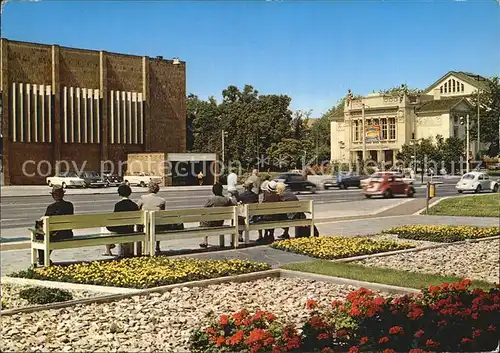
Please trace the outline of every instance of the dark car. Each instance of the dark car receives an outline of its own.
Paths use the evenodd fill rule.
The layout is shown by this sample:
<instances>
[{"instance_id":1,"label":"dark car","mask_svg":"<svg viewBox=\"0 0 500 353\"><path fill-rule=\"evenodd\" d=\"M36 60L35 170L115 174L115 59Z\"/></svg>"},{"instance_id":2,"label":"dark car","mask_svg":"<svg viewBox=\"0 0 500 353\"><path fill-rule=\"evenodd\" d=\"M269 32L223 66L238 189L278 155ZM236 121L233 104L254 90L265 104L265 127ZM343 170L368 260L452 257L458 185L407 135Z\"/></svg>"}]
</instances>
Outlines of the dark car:
<instances>
[{"instance_id":1,"label":"dark car","mask_svg":"<svg viewBox=\"0 0 500 353\"><path fill-rule=\"evenodd\" d=\"M356 173L339 173L336 178L328 179L323 182L324 189L328 189L332 187L338 187L341 189L346 189L349 187L354 187L361 188L361 180L366 179L368 176L363 176Z\"/></svg>"},{"instance_id":2,"label":"dark car","mask_svg":"<svg viewBox=\"0 0 500 353\"><path fill-rule=\"evenodd\" d=\"M107 186L118 186L123 183L123 177L120 176L116 174L112 174L108 172L104 172L103 175L103 180L106 182Z\"/></svg>"},{"instance_id":3,"label":"dark car","mask_svg":"<svg viewBox=\"0 0 500 353\"><path fill-rule=\"evenodd\" d=\"M280 175L274 180L285 183L289 189L293 192L300 192L305 191L313 193L317 192L316 191L316 184L313 183L305 179L302 175L295 173L284 173Z\"/></svg>"},{"instance_id":4,"label":"dark car","mask_svg":"<svg viewBox=\"0 0 500 353\"><path fill-rule=\"evenodd\" d=\"M104 179L99 173L91 171L86 171L79 174L80 178L84 179L85 183L85 187L107 187L107 183Z\"/></svg>"}]
</instances>

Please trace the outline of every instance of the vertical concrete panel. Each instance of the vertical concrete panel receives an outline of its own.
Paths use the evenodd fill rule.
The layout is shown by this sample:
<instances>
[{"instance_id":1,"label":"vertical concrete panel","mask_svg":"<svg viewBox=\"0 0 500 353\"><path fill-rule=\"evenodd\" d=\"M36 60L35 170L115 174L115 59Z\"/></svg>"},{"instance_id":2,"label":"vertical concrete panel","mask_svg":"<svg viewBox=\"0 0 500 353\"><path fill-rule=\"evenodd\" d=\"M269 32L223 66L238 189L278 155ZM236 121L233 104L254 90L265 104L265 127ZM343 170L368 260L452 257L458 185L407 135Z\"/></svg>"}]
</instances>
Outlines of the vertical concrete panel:
<instances>
[{"instance_id":1,"label":"vertical concrete panel","mask_svg":"<svg viewBox=\"0 0 500 353\"><path fill-rule=\"evenodd\" d=\"M38 95L38 85L34 84L33 87L32 98L33 96L33 106L34 132L34 140L35 142L39 142L39 133L40 127L39 129L40 124L38 112L39 112Z\"/></svg>"},{"instance_id":2,"label":"vertical concrete panel","mask_svg":"<svg viewBox=\"0 0 500 353\"><path fill-rule=\"evenodd\" d=\"M61 159L61 119L60 88L60 48L56 45L52 45L52 83L50 91L50 102L49 107L52 111L50 113L49 119L52 119L49 131L49 142L53 142L53 152L54 150L53 160L57 161Z\"/></svg>"},{"instance_id":3,"label":"vertical concrete panel","mask_svg":"<svg viewBox=\"0 0 500 353\"><path fill-rule=\"evenodd\" d=\"M13 83L12 86L12 117L11 121L12 127L12 140L13 142L17 142L17 92L17 87L16 83ZM2 109L4 109L3 106Z\"/></svg>"},{"instance_id":4,"label":"vertical concrete panel","mask_svg":"<svg viewBox=\"0 0 500 353\"><path fill-rule=\"evenodd\" d=\"M115 122L114 99L114 92L112 89L110 92L110 100L109 98L110 106L110 112L109 117L110 127L109 125L110 130L110 134L111 144L115 144Z\"/></svg>"},{"instance_id":5,"label":"vertical concrete panel","mask_svg":"<svg viewBox=\"0 0 500 353\"><path fill-rule=\"evenodd\" d=\"M150 147L151 143L150 141L151 131L149 102L150 100L150 90L149 58L145 56L142 58L143 72L143 101L144 101L142 110L144 117L142 127L144 131L142 136L145 136L144 144L144 148L145 152L150 152Z\"/></svg>"},{"instance_id":6,"label":"vertical concrete panel","mask_svg":"<svg viewBox=\"0 0 500 353\"><path fill-rule=\"evenodd\" d=\"M108 95L107 72L106 52L100 51L99 55L100 59L100 81L99 96L97 97L98 117L98 141L101 145L101 160L108 160L108 146L109 142L108 137L108 123L110 120L108 117ZM102 102L102 105L99 103Z\"/></svg>"},{"instance_id":7,"label":"vertical concrete panel","mask_svg":"<svg viewBox=\"0 0 500 353\"><path fill-rule=\"evenodd\" d=\"M120 144L122 142L121 133L121 119L120 98L120 91L116 91L115 94L115 100L116 116L115 121L116 119L116 143Z\"/></svg>"},{"instance_id":8,"label":"vertical concrete panel","mask_svg":"<svg viewBox=\"0 0 500 353\"><path fill-rule=\"evenodd\" d=\"M25 98L24 97L25 102L25 106L26 110L25 109L26 121L26 142L30 143L31 141L32 143L31 133L32 129L31 112L31 86L28 82L26 85Z\"/></svg>"},{"instance_id":9,"label":"vertical concrete panel","mask_svg":"<svg viewBox=\"0 0 500 353\"><path fill-rule=\"evenodd\" d=\"M68 97L67 93L68 91L66 86L64 86L63 89L63 121L64 141L66 143L68 143L68 133L69 129L68 118Z\"/></svg>"},{"instance_id":10,"label":"vertical concrete panel","mask_svg":"<svg viewBox=\"0 0 500 353\"><path fill-rule=\"evenodd\" d=\"M83 143L87 143L89 142L88 137L88 102L87 89L83 88L82 92L83 116Z\"/></svg>"}]
</instances>

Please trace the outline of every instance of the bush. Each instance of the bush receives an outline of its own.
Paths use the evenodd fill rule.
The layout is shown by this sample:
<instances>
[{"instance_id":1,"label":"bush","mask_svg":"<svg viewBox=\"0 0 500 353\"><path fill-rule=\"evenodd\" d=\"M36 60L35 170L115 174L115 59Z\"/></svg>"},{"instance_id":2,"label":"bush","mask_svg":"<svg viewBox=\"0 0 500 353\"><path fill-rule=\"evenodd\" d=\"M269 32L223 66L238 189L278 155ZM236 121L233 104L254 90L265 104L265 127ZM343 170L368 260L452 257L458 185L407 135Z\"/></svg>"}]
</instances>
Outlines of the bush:
<instances>
[{"instance_id":1,"label":"bush","mask_svg":"<svg viewBox=\"0 0 500 353\"><path fill-rule=\"evenodd\" d=\"M3 298L1 301L1 309L3 310L8 308L8 306L5 300Z\"/></svg>"},{"instance_id":2,"label":"bush","mask_svg":"<svg viewBox=\"0 0 500 353\"><path fill-rule=\"evenodd\" d=\"M394 227L383 231L383 233L390 234L397 234L398 238L437 242L451 242L462 241L466 239L476 239L500 235L500 227L494 227L462 226L440 225L410 225L406 226Z\"/></svg>"},{"instance_id":3,"label":"bush","mask_svg":"<svg viewBox=\"0 0 500 353\"><path fill-rule=\"evenodd\" d=\"M319 308L315 300L308 300L306 305L311 312L306 323L298 330L290 326L286 327L275 321L276 325L271 332L292 332L294 342L300 344L275 352L284 352L294 349L298 352L383 352L387 353L404 352L414 353L436 351L452 352L467 351L471 352L492 351L497 347L500 322L500 288L492 288L487 292L479 289L469 290L470 280L465 280L457 283L444 283L440 286L430 286L417 295L407 295L399 297L381 297L364 288L351 292L344 301L334 301L330 308ZM192 337L192 342L197 345L198 352L226 352L230 351L273 352L271 346L261 346L259 350L242 340L236 349L227 349L234 331L221 324L231 322L238 313L232 316L222 315L217 326L213 324L206 329L197 331Z\"/></svg>"},{"instance_id":4,"label":"bush","mask_svg":"<svg viewBox=\"0 0 500 353\"><path fill-rule=\"evenodd\" d=\"M16 277L65 282L141 289L192 281L242 274L270 269L269 265L242 260L204 260L189 258L172 259L165 256L141 257L129 258L106 262L96 261L88 263L74 264L66 266L52 266L45 268L33 268L10 275Z\"/></svg>"},{"instance_id":5,"label":"bush","mask_svg":"<svg viewBox=\"0 0 500 353\"><path fill-rule=\"evenodd\" d=\"M273 243L271 247L281 250L309 256L322 259L336 259L390 251L410 248L414 246L409 244L387 240L373 240L365 238L328 237L315 237L313 238L297 238L280 241Z\"/></svg>"},{"instance_id":6,"label":"bush","mask_svg":"<svg viewBox=\"0 0 500 353\"><path fill-rule=\"evenodd\" d=\"M38 287L32 287L21 290L19 293L20 298L27 300L31 304L45 304L57 302L62 302L74 299L73 298L72 294L68 291L56 288Z\"/></svg>"}]
</instances>

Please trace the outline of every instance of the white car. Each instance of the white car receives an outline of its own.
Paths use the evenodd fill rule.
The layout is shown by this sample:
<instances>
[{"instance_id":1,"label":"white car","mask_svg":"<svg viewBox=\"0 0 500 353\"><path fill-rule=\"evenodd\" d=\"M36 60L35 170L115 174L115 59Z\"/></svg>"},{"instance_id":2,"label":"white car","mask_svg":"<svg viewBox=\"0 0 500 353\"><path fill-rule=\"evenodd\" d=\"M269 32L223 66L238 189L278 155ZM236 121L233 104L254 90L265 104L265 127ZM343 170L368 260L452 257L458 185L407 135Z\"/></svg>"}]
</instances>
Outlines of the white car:
<instances>
[{"instance_id":1,"label":"white car","mask_svg":"<svg viewBox=\"0 0 500 353\"><path fill-rule=\"evenodd\" d=\"M86 185L84 179L79 177L76 173L72 172L63 172L51 177L46 177L46 181L49 187L56 186L62 186L63 188L72 187L85 187Z\"/></svg>"},{"instance_id":2,"label":"white car","mask_svg":"<svg viewBox=\"0 0 500 353\"><path fill-rule=\"evenodd\" d=\"M497 181L491 180L488 174L483 172L474 172L465 173L460 180L456 185L456 188L459 194L465 191L474 191L476 194L484 190L490 190L493 192L498 192L499 188L499 182Z\"/></svg>"},{"instance_id":3,"label":"white car","mask_svg":"<svg viewBox=\"0 0 500 353\"><path fill-rule=\"evenodd\" d=\"M127 175L123 177L123 180L125 184L130 185L137 185L142 187L146 187L148 183L153 182L160 184L163 182L162 178L158 176L150 175L151 174L140 172L142 173L137 173L133 175Z\"/></svg>"}]
</instances>

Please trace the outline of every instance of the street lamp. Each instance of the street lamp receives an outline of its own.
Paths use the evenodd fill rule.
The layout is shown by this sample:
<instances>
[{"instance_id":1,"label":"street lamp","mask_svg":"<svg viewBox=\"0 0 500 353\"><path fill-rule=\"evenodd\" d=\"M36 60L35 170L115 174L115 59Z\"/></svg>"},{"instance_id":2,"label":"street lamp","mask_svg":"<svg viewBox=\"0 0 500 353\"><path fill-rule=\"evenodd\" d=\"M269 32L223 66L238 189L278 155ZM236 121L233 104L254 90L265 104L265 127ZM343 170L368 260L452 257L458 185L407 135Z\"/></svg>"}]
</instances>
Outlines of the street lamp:
<instances>
[{"instance_id":1,"label":"street lamp","mask_svg":"<svg viewBox=\"0 0 500 353\"><path fill-rule=\"evenodd\" d=\"M228 137L228 132L227 132L224 130L222 130L222 163L224 167L225 165L225 138Z\"/></svg>"},{"instance_id":2,"label":"street lamp","mask_svg":"<svg viewBox=\"0 0 500 353\"><path fill-rule=\"evenodd\" d=\"M459 121L460 125L465 125L466 131L466 171L468 174L469 170L469 152L470 148L469 131L469 114L467 114L466 117L462 116L460 117Z\"/></svg>"}]
</instances>

